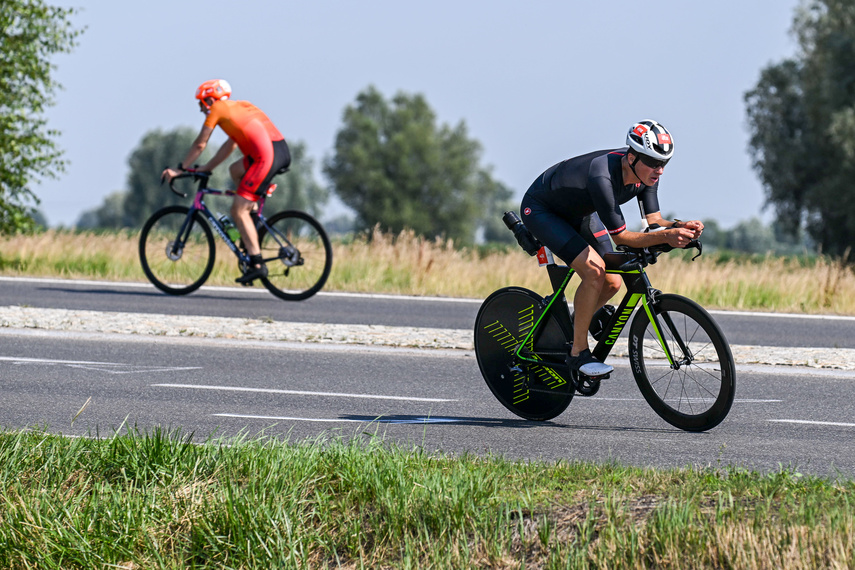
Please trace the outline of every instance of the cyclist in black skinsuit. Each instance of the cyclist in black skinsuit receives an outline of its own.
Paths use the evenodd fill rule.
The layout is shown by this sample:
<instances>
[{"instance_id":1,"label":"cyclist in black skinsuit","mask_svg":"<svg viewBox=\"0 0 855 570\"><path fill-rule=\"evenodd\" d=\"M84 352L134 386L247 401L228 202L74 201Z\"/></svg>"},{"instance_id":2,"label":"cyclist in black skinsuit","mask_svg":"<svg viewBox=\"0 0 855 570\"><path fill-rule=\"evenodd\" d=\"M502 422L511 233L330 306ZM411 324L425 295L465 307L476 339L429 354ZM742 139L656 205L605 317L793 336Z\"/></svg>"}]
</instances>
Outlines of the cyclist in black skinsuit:
<instances>
[{"instance_id":1,"label":"cyclist in black skinsuit","mask_svg":"<svg viewBox=\"0 0 855 570\"><path fill-rule=\"evenodd\" d=\"M612 367L598 361L591 355L588 345L587 332L595 312L617 293L621 285L620 275L606 274L602 255L612 250L611 242L640 248L663 243L682 248L691 240L700 236L704 227L701 221L664 220L661 215L657 196L660 177L673 154L674 146L670 133L656 121L644 120L632 126L627 135L627 148L597 151L566 160L549 168L530 186L521 203L522 219L528 229L547 247L572 267L581 279L574 298L574 337L567 363L571 368L589 376L599 376L612 372ZM644 222L648 228L667 228L654 233L628 231L620 206L637 197L643 208Z\"/></svg>"}]
</instances>

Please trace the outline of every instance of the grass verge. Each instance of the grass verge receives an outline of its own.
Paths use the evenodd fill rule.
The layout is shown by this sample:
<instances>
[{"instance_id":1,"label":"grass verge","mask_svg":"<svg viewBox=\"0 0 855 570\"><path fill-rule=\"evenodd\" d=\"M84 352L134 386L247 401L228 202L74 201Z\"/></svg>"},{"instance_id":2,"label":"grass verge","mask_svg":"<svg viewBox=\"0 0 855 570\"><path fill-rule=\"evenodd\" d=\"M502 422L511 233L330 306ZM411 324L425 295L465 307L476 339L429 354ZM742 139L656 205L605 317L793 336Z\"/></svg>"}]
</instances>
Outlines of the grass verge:
<instances>
[{"instance_id":1,"label":"grass verge","mask_svg":"<svg viewBox=\"0 0 855 570\"><path fill-rule=\"evenodd\" d=\"M199 446L179 434L158 430L148 434L132 432L102 439L68 438L39 431L0 433L0 565L4 568L422 568L834 568L855 566L855 510L852 503L855 484L802 476L790 470L764 475L733 469L650 470L607 464L513 462L498 457L448 456L390 445L373 434L290 443L270 439L210 440Z\"/></svg>"}]
</instances>

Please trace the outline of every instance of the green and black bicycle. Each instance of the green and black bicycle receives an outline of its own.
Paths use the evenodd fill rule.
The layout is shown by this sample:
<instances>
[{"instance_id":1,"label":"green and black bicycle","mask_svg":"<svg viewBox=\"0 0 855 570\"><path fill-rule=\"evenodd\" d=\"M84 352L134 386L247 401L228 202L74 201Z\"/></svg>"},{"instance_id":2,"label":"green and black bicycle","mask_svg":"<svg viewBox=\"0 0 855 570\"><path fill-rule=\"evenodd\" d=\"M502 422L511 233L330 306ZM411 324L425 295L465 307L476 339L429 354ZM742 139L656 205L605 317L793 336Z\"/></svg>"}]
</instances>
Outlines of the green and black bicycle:
<instances>
[{"instance_id":1,"label":"green and black bicycle","mask_svg":"<svg viewBox=\"0 0 855 570\"><path fill-rule=\"evenodd\" d=\"M706 431L717 425L729 414L735 395L735 365L728 341L711 315L696 302L677 294L666 294L652 287L645 269L662 253L674 249L666 244L643 249L623 248L604 257L608 273L622 275L627 291L615 312L606 320L592 353L601 363L605 361L629 322L628 352L632 373L644 398L657 414L673 426L688 431ZM569 370L565 362L573 336L573 321L565 297L565 291L574 272L570 267L556 264L551 255L524 227L514 212L508 212L504 221L515 233L521 246L546 266L554 292L546 298L521 287L506 287L493 292L481 306L476 319L474 344L479 367L490 390L505 407L518 416L532 420L548 420L562 414L576 394L593 397L605 377L591 378ZM695 240L686 247L698 249L696 259L702 252L702 244Z\"/></svg>"}]
</instances>

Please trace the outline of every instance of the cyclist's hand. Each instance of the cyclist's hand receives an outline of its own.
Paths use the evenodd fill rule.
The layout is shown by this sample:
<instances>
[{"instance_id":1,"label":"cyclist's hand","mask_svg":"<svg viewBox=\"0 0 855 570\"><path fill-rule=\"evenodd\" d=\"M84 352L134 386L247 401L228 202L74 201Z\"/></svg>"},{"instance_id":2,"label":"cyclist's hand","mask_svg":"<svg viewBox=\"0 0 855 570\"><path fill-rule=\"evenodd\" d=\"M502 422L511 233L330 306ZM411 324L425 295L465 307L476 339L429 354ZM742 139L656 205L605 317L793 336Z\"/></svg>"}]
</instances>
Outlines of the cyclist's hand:
<instances>
[{"instance_id":1,"label":"cyclist's hand","mask_svg":"<svg viewBox=\"0 0 855 570\"><path fill-rule=\"evenodd\" d=\"M684 248L691 240L695 238L695 230L684 227L674 228L662 231L661 233L665 234L667 244L675 248Z\"/></svg>"},{"instance_id":2,"label":"cyclist's hand","mask_svg":"<svg viewBox=\"0 0 855 570\"><path fill-rule=\"evenodd\" d=\"M161 182L170 182L174 177L179 175L182 172L169 168L165 168L161 175Z\"/></svg>"},{"instance_id":3,"label":"cyclist's hand","mask_svg":"<svg viewBox=\"0 0 855 570\"><path fill-rule=\"evenodd\" d=\"M698 239L701 235L704 229L704 225L701 221L697 220L693 220L684 222L682 227L693 231L694 233L693 239Z\"/></svg>"}]
</instances>

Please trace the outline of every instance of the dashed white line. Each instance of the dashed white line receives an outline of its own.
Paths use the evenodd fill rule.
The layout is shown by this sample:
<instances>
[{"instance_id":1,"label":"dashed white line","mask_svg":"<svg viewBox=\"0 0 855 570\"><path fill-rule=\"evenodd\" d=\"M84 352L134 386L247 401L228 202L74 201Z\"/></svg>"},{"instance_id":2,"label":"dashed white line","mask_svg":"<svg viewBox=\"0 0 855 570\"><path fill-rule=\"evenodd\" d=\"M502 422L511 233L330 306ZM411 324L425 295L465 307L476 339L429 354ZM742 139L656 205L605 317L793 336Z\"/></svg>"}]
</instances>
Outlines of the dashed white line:
<instances>
[{"instance_id":1,"label":"dashed white line","mask_svg":"<svg viewBox=\"0 0 855 570\"><path fill-rule=\"evenodd\" d=\"M388 400L419 402L431 402L436 403L455 402L458 400L452 399L411 397L407 396L398 396L371 394L362 394L292 390L257 388L184 384L158 383L150 386L172 388L206 390L232 391L277 394L312 396Z\"/></svg>"},{"instance_id":2,"label":"dashed white line","mask_svg":"<svg viewBox=\"0 0 855 570\"><path fill-rule=\"evenodd\" d=\"M143 372L165 372L195 370L201 369L201 367L151 366L107 362L49 359L17 357L0 356L0 361L7 362L14 364L26 364L61 365L70 367L97 370L115 374Z\"/></svg>"},{"instance_id":3,"label":"dashed white line","mask_svg":"<svg viewBox=\"0 0 855 570\"><path fill-rule=\"evenodd\" d=\"M789 419L770 419L766 421L777 423L785 423L809 425L833 426L838 427L855 427L855 423L834 422L822 421L801 420Z\"/></svg>"},{"instance_id":4,"label":"dashed white line","mask_svg":"<svg viewBox=\"0 0 855 570\"><path fill-rule=\"evenodd\" d=\"M448 418L415 417L403 419L395 419L397 418L385 419L381 415L371 420L365 419L337 418L314 418L279 416L269 416L245 414L221 413L211 415L218 417L226 417L242 419L254 419L278 421L299 421L325 423L372 423L397 424L457 423L459 420Z\"/></svg>"}]
</instances>

